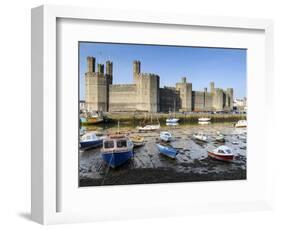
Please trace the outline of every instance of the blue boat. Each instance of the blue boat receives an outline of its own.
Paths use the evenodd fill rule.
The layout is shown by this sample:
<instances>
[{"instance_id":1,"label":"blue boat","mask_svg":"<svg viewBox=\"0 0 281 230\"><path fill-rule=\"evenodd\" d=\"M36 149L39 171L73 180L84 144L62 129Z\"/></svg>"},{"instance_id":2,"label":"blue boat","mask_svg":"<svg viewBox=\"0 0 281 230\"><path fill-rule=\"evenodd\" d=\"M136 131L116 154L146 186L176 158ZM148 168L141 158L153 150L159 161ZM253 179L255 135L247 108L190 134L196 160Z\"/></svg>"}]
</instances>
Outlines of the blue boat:
<instances>
[{"instance_id":1,"label":"blue boat","mask_svg":"<svg viewBox=\"0 0 281 230\"><path fill-rule=\"evenodd\" d=\"M80 149L86 150L87 149L98 147L102 146L103 142L103 138L99 137L96 136L96 133L92 132L88 133L87 133L83 135L82 136L80 142Z\"/></svg>"},{"instance_id":2,"label":"blue boat","mask_svg":"<svg viewBox=\"0 0 281 230\"><path fill-rule=\"evenodd\" d=\"M110 167L115 168L123 164L133 157L133 143L129 138L124 135L111 135L104 139L103 144L102 153L102 157L106 164L108 164Z\"/></svg>"},{"instance_id":3,"label":"blue boat","mask_svg":"<svg viewBox=\"0 0 281 230\"><path fill-rule=\"evenodd\" d=\"M178 153L178 151L174 148L168 145L156 144L158 149L160 153L164 155L174 159Z\"/></svg>"}]
</instances>

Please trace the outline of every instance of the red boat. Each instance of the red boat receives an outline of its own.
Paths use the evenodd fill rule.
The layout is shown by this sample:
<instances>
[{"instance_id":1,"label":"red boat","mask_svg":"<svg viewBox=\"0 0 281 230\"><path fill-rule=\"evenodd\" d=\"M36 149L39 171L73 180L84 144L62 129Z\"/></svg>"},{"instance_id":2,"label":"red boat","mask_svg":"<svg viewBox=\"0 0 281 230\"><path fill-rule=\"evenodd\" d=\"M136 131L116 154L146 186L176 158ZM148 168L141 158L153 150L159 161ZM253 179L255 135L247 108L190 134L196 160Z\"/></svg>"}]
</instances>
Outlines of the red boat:
<instances>
[{"instance_id":1,"label":"red boat","mask_svg":"<svg viewBox=\"0 0 281 230\"><path fill-rule=\"evenodd\" d=\"M234 160L234 155L231 150L231 149L226 146L221 146L217 148L212 151L208 151L208 156L210 157L218 160L230 162Z\"/></svg>"}]
</instances>

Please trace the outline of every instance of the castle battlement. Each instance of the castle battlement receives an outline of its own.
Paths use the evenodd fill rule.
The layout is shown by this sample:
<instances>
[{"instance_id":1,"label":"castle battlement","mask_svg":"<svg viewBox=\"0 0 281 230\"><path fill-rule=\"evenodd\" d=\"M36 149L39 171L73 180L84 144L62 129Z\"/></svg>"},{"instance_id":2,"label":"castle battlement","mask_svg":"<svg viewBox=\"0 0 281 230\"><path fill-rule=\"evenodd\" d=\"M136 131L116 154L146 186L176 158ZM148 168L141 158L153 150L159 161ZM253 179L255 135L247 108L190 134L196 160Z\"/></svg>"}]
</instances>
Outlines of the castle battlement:
<instances>
[{"instance_id":1,"label":"castle battlement","mask_svg":"<svg viewBox=\"0 0 281 230\"><path fill-rule=\"evenodd\" d=\"M192 91L192 83L188 82L186 77L182 77L180 82L176 83L175 87L171 86L165 86L160 89L160 76L154 73L141 73L141 62L138 60L133 61L133 80L132 84L112 84L113 80L113 63L110 61L106 61L105 65L99 62L96 69L96 59L93 57L87 57L87 70L85 74L85 106L88 110L119 111L133 111L166 112L175 106L177 111L212 111L231 110L233 107L233 88L228 88L224 90L220 88L215 88L215 83L210 81L210 91L206 88L202 91Z\"/></svg>"}]
</instances>

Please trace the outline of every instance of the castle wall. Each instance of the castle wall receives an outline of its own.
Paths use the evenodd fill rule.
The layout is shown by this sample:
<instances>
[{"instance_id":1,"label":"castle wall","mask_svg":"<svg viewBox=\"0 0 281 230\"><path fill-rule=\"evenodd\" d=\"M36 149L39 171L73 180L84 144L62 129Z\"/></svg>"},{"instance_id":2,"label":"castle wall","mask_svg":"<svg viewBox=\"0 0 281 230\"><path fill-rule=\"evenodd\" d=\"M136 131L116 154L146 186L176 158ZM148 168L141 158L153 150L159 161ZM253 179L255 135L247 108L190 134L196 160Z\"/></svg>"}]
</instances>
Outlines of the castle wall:
<instances>
[{"instance_id":1,"label":"castle wall","mask_svg":"<svg viewBox=\"0 0 281 230\"><path fill-rule=\"evenodd\" d=\"M193 91L192 94L193 106L193 110L196 111L204 111L205 109L204 104L205 106L205 97L204 92L198 91Z\"/></svg>"},{"instance_id":2,"label":"castle wall","mask_svg":"<svg viewBox=\"0 0 281 230\"><path fill-rule=\"evenodd\" d=\"M136 104L137 99L136 94L136 85L134 84L123 84L121 85L110 85L109 88L109 111L111 112L130 111L135 111L137 103Z\"/></svg>"},{"instance_id":3,"label":"castle wall","mask_svg":"<svg viewBox=\"0 0 281 230\"><path fill-rule=\"evenodd\" d=\"M208 92L205 92L205 101L204 110L207 111L212 111L213 109L213 98L212 93Z\"/></svg>"},{"instance_id":4,"label":"castle wall","mask_svg":"<svg viewBox=\"0 0 281 230\"><path fill-rule=\"evenodd\" d=\"M223 104L224 106L224 97L223 93L224 94L222 89L215 88L213 98L213 106L214 110L218 111L222 111L224 107Z\"/></svg>"},{"instance_id":5,"label":"castle wall","mask_svg":"<svg viewBox=\"0 0 281 230\"><path fill-rule=\"evenodd\" d=\"M176 88L170 87L163 87L165 88L160 88L160 111L162 112L166 112L173 111L175 106L175 108L176 112L177 110L178 112L181 107L180 102L180 93Z\"/></svg>"},{"instance_id":6,"label":"castle wall","mask_svg":"<svg viewBox=\"0 0 281 230\"><path fill-rule=\"evenodd\" d=\"M136 111L134 110L153 112L167 112L170 110L174 111L174 103L176 111L208 111L217 110L215 111L229 110L233 109L233 88L229 88L225 91L219 88L215 88L215 82L210 82L210 90L209 93L206 87L203 91L192 91L192 84L187 82L186 77L182 78L181 82L176 83L176 87L169 87L159 88L159 76L155 74L147 74L141 72L141 61L134 61L133 66L133 84L112 85L113 79L113 62L107 61L104 68L104 64L97 64L97 73L95 66L96 61L94 57L87 57L87 71L85 74L85 106L87 110L92 111L102 110L103 111Z\"/></svg>"}]
</instances>

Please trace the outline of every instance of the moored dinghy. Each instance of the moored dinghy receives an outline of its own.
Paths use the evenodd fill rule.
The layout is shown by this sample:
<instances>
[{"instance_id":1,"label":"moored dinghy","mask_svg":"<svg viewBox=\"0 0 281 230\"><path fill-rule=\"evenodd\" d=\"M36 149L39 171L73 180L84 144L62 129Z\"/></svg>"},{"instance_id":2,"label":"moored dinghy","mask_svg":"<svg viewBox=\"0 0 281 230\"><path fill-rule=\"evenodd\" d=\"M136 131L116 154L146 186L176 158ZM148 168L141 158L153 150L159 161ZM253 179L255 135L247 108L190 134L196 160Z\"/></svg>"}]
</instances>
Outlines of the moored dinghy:
<instances>
[{"instance_id":1,"label":"moored dinghy","mask_svg":"<svg viewBox=\"0 0 281 230\"><path fill-rule=\"evenodd\" d=\"M91 133L87 133L83 135L82 136L80 142L80 148L85 150L91 148L102 146L103 140L103 138L101 137L97 137L97 136L95 132L89 132Z\"/></svg>"},{"instance_id":2,"label":"moored dinghy","mask_svg":"<svg viewBox=\"0 0 281 230\"><path fill-rule=\"evenodd\" d=\"M118 134L119 135L110 135L106 138L105 138L103 142L102 155L103 160L111 167L114 168L119 166L123 164L129 160L133 155L133 147L134 147L133 143L127 136Z\"/></svg>"},{"instance_id":3,"label":"moored dinghy","mask_svg":"<svg viewBox=\"0 0 281 230\"><path fill-rule=\"evenodd\" d=\"M218 160L230 162L234 160L234 155L229 147L228 147L224 145L223 145L211 151L208 151L208 156L210 157Z\"/></svg>"},{"instance_id":4,"label":"moored dinghy","mask_svg":"<svg viewBox=\"0 0 281 230\"><path fill-rule=\"evenodd\" d=\"M162 131L160 134L160 139L163 141L167 142L171 141L172 137L171 133L170 133L166 131Z\"/></svg>"},{"instance_id":5,"label":"moored dinghy","mask_svg":"<svg viewBox=\"0 0 281 230\"><path fill-rule=\"evenodd\" d=\"M177 118L168 118L167 120L166 118L166 123L178 123L179 121L179 119Z\"/></svg>"},{"instance_id":6,"label":"moored dinghy","mask_svg":"<svg viewBox=\"0 0 281 230\"><path fill-rule=\"evenodd\" d=\"M160 153L164 155L174 159L178 153L178 151L174 148L168 145L158 144L156 144L157 147Z\"/></svg>"},{"instance_id":7,"label":"moored dinghy","mask_svg":"<svg viewBox=\"0 0 281 230\"><path fill-rule=\"evenodd\" d=\"M216 136L215 137L215 141L218 142L225 142L225 138L224 135L218 132Z\"/></svg>"},{"instance_id":8,"label":"moored dinghy","mask_svg":"<svg viewBox=\"0 0 281 230\"><path fill-rule=\"evenodd\" d=\"M202 133L197 133L193 135L193 138L198 141L207 142L208 142L208 137Z\"/></svg>"},{"instance_id":9,"label":"moored dinghy","mask_svg":"<svg viewBox=\"0 0 281 230\"><path fill-rule=\"evenodd\" d=\"M156 124L158 125L152 125L138 126L137 129L139 132L154 131L159 130L160 128L160 124Z\"/></svg>"},{"instance_id":10,"label":"moored dinghy","mask_svg":"<svg viewBox=\"0 0 281 230\"><path fill-rule=\"evenodd\" d=\"M134 146L135 147L139 147L144 145L145 144L144 139L144 137L137 135L133 136L130 136L130 140L133 142Z\"/></svg>"},{"instance_id":11,"label":"moored dinghy","mask_svg":"<svg viewBox=\"0 0 281 230\"><path fill-rule=\"evenodd\" d=\"M236 128L246 128L247 126L247 120L239 120L235 125Z\"/></svg>"}]
</instances>

